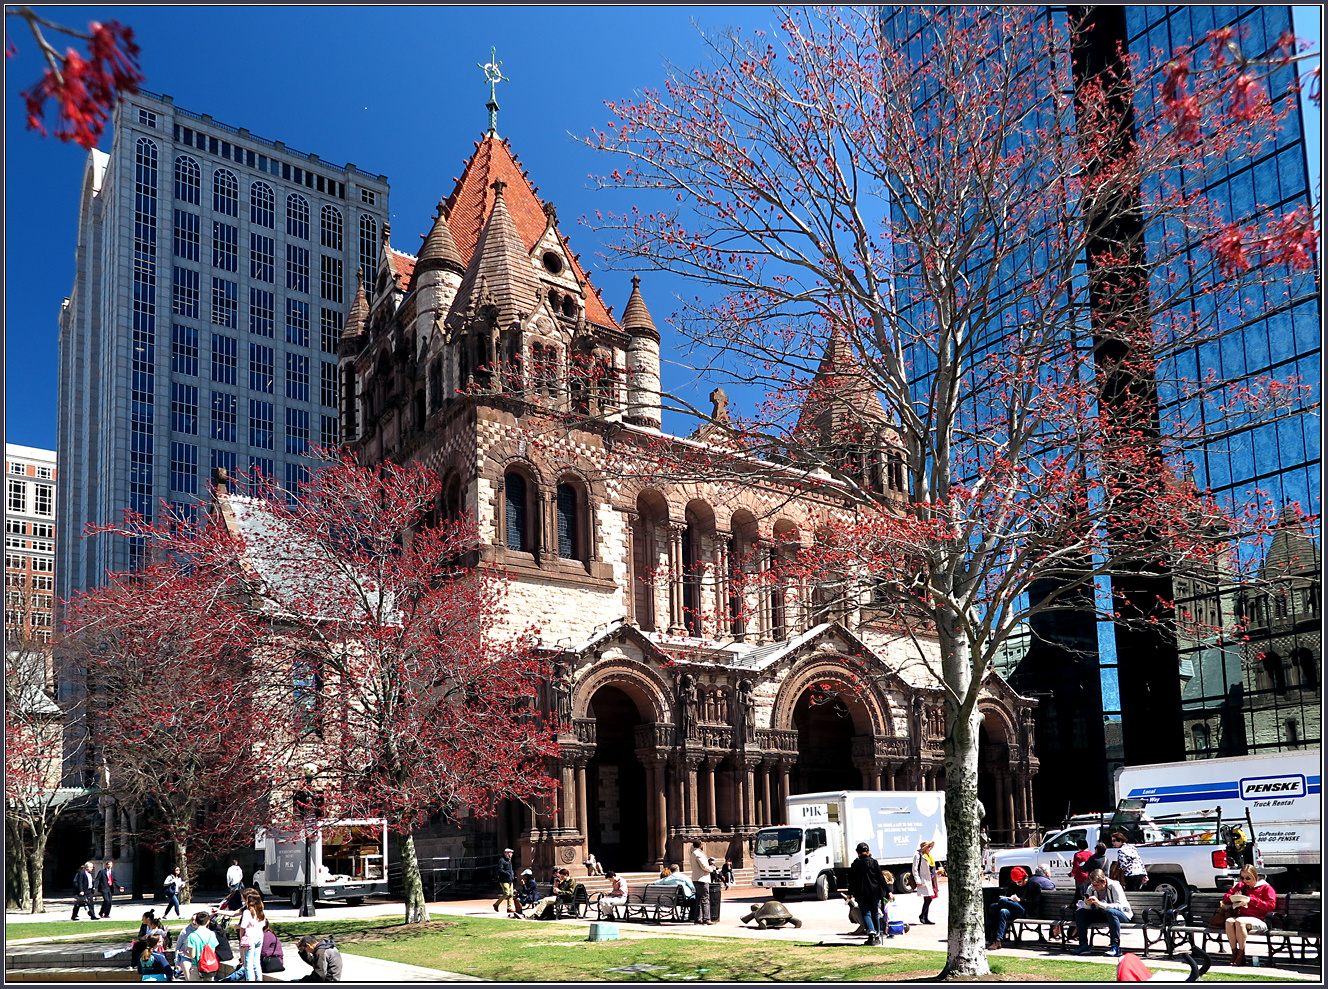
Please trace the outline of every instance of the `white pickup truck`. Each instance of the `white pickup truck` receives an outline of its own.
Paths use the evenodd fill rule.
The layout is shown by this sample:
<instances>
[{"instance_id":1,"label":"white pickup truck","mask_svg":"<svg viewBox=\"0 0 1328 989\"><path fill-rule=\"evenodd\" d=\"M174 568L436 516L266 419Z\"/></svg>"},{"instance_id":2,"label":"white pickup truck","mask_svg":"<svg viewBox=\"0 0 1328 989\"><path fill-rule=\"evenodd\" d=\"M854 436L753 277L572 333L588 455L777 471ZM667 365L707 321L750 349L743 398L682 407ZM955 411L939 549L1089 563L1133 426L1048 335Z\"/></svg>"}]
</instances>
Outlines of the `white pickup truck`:
<instances>
[{"instance_id":1,"label":"white pickup truck","mask_svg":"<svg viewBox=\"0 0 1328 989\"><path fill-rule=\"evenodd\" d=\"M1149 821L1135 808L1126 812L1125 830L1137 839L1135 843L1148 875L1147 890L1161 891L1170 887L1177 904L1186 903L1191 889L1224 890L1238 880L1240 864L1229 860L1227 841L1217 820L1206 823L1192 820L1183 822ZM1081 838L1091 851L1099 840L1108 846L1106 858L1108 870L1118 855L1108 839L1112 832L1123 828L1120 812L1109 820L1105 815L1071 819L1060 829L1047 832L1039 846L993 850L987 853L986 871L996 873L1002 885L1008 883L1010 870L1017 866L1030 872L1045 864L1057 888L1073 889L1071 866ZM1239 819L1229 822L1248 833L1249 827ZM1255 865L1263 866L1257 850L1250 850Z\"/></svg>"}]
</instances>

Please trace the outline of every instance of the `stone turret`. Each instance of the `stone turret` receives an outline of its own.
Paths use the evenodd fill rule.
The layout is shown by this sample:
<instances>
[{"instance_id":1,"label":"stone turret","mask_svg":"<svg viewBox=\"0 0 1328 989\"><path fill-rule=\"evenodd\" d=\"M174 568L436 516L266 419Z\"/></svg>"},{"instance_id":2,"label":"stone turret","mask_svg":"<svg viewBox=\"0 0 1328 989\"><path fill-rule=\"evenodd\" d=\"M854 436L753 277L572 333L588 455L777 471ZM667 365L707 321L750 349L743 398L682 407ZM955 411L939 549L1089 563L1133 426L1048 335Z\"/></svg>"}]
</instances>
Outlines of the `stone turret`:
<instances>
[{"instance_id":1,"label":"stone turret","mask_svg":"<svg viewBox=\"0 0 1328 989\"><path fill-rule=\"evenodd\" d=\"M368 341L368 323L370 308L364 282L364 273L361 267L357 272L357 282L355 294L344 324L338 347L338 383L342 441L346 442L357 438L359 418L357 385L355 367L356 358L362 352Z\"/></svg>"},{"instance_id":2,"label":"stone turret","mask_svg":"<svg viewBox=\"0 0 1328 989\"><path fill-rule=\"evenodd\" d=\"M623 314L622 327L630 336L627 357L628 398L625 420L634 424L658 428L662 425L660 365L660 336L639 290L640 278L633 275L631 292Z\"/></svg>"}]
</instances>

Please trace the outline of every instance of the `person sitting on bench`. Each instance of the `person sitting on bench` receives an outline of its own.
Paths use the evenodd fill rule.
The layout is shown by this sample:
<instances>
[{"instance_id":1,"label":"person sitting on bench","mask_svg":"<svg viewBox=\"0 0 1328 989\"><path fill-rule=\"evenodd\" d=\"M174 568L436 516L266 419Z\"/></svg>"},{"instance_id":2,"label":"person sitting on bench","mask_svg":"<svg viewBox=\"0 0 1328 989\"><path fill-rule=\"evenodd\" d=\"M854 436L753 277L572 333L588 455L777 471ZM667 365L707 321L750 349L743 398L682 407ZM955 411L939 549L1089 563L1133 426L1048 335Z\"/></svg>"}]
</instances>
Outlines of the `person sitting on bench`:
<instances>
[{"instance_id":1,"label":"person sitting on bench","mask_svg":"<svg viewBox=\"0 0 1328 989\"><path fill-rule=\"evenodd\" d=\"M1108 927L1111 946L1106 955L1117 958L1121 955L1120 936L1121 924L1132 920L1132 909L1120 883L1107 877L1100 868L1091 873L1089 887L1084 898L1077 902L1075 916L1079 945L1075 955L1084 955L1090 952L1087 941L1089 926L1105 923Z\"/></svg>"}]
</instances>

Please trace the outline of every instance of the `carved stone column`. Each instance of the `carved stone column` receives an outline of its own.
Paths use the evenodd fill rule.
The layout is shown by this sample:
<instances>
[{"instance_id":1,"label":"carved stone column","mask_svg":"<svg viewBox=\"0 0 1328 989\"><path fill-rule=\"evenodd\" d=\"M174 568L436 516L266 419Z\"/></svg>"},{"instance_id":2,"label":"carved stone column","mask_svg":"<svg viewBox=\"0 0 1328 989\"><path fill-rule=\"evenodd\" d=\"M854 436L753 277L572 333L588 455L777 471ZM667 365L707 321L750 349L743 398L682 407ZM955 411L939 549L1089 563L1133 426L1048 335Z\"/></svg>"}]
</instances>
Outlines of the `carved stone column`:
<instances>
[{"instance_id":1,"label":"carved stone column","mask_svg":"<svg viewBox=\"0 0 1328 989\"><path fill-rule=\"evenodd\" d=\"M577 829L584 839L589 840L589 833L586 768L588 759L582 757L575 760L576 791L577 805L576 821Z\"/></svg>"},{"instance_id":2,"label":"carved stone column","mask_svg":"<svg viewBox=\"0 0 1328 989\"><path fill-rule=\"evenodd\" d=\"M771 641L771 631L770 589L767 582L771 556L769 544L762 542L755 547L757 577L756 600L756 628L757 636L760 641Z\"/></svg>"},{"instance_id":3,"label":"carved stone column","mask_svg":"<svg viewBox=\"0 0 1328 989\"><path fill-rule=\"evenodd\" d=\"M576 770L574 765L569 762L564 762L561 768L561 785L558 813L558 821L556 826L564 830L570 830L574 828L576 823Z\"/></svg>"},{"instance_id":4,"label":"carved stone column","mask_svg":"<svg viewBox=\"0 0 1328 989\"><path fill-rule=\"evenodd\" d=\"M895 764L886 764L882 770L883 790L892 791L896 789Z\"/></svg>"},{"instance_id":5,"label":"carved stone column","mask_svg":"<svg viewBox=\"0 0 1328 989\"><path fill-rule=\"evenodd\" d=\"M716 607L714 636L721 639L729 633L729 569L728 542L730 534L717 529L713 537L715 541L713 557L715 571L714 575Z\"/></svg>"},{"instance_id":6,"label":"carved stone column","mask_svg":"<svg viewBox=\"0 0 1328 989\"><path fill-rule=\"evenodd\" d=\"M1014 779L1007 773L1003 775L1004 781L1004 804L1006 816L1011 834L1011 841L1015 840L1016 821L1014 799Z\"/></svg>"},{"instance_id":7,"label":"carved stone column","mask_svg":"<svg viewBox=\"0 0 1328 989\"><path fill-rule=\"evenodd\" d=\"M657 756L650 756L643 759L647 769L648 798L647 803L647 822L650 845L648 850L649 862L659 867L663 862L666 853L667 835L667 806L665 768L664 759Z\"/></svg>"},{"instance_id":8,"label":"carved stone column","mask_svg":"<svg viewBox=\"0 0 1328 989\"><path fill-rule=\"evenodd\" d=\"M771 773L772 765L771 761L764 761L760 769L762 804L762 826L769 827L775 825L777 816L771 804Z\"/></svg>"},{"instance_id":9,"label":"carved stone column","mask_svg":"<svg viewBox=\"0 0 1328 989\"><path fill-rule=\"evenodd\" d=\"M668 525L669 541L668 547L669 569L669 623L668 630L670 635L687 635L687 630L684 618L683 595L683 553L682 542L686 529L686 524L670 521Z\"/></svg>"},{"instance_id":10,"label":"carved stone column","mask_svg":"<svg viewBox=\"0 0 1328 989\"><path fill-rule=\"evenodd\" d=\"M781 808L786 807L788 798L790 794L789 780L791 765L788 761L782 760L778 763L779 781L779 803Z\"/></svg>"},{"instance_id":11,"label":"carved stone column","mask_svg":"<svg viewBox=\"0 0 1328 989\"><path fill-rule=\"evenodd\" d=\"M689 754L685 756L684 767L685 774L686 812L685 825L692 830L699 828L698 785L698 770L705 757L698 755Z\"/></svg>"},{"instance_id":12,"label":"carved stone column","mask_svg":"<svg viewBox=\"0 0 1328 989\"><path fill-rule=\"evenodd\" d=\"M742 821L744 827L757 827L755 800L755 770L761 761L759 756L745 756L743 763L743 799L744 807Z\"/></svg>"},{"instance_id":13,"label":"carved stone column","mask_svg":"<svg viewBox=\"0 0 1328 989\"><path fill-rule=\"evenodd\" d=\"M705 758L706 774L706 797L704 811L705 811L703 824L708 830L718 830L718 820L716 796L716 771L721 757L709 756Z\"/></svg>"},{"instance_id":14,"label":"carved stone column","mask_svg":"<svg viewBox=\"0 0 1328 989\"><path fill-rule=\"evenodd\" d=\"M626 570L628 578L626 582L626 606L625 613L629 620L638 625L641 624L636 612L636 585L640 575L636 573L636 559L635 534L639 516L637 512L625 509L622 513L626 532Z\"/></svg>"}]
</instances>

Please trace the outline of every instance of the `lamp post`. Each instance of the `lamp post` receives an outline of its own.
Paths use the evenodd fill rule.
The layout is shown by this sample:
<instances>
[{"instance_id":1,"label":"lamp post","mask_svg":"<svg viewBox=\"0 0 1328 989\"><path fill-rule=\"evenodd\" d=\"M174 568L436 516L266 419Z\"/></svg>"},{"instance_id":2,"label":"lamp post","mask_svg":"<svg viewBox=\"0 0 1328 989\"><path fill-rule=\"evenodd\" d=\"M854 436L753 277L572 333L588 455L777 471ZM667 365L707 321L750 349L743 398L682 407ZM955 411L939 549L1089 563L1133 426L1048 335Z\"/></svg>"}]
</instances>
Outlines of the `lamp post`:
<instances>
[{"instance_id":1,"label":"lamp post","mask_svg":"<svg viewBox=\"0 0 1328 989\"><path fill-rule=\"evenodd\" d=\"M311 837L318 820L311 812L315 809L312 789L313 779L316 774L316 767L310 764L303 766L305 778L305 790L303 796L304 849L304 862L303 885L299 911L299 917L315 917L313 871L313 861Z\"/></svg>"}]
</instances>

